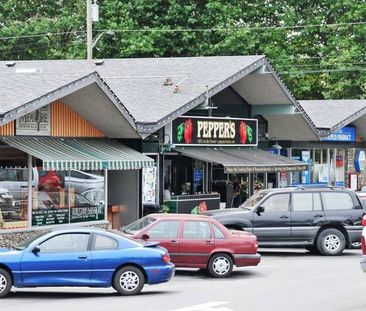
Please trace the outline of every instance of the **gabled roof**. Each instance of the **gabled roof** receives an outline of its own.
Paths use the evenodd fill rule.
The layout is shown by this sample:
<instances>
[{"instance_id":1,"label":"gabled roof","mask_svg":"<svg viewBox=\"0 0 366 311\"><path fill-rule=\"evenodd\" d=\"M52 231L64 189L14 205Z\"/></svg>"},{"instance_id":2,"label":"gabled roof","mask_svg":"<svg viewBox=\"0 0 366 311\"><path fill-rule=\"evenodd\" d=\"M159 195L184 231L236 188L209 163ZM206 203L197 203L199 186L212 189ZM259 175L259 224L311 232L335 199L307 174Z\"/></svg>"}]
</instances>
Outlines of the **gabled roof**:
<instances>
[{"instance_id":1,"label":"gabled roof","mask_svg":"<svg viewBox=\"0 0 366 311\"><path fill-rule=\"evenodd\" d=\"M0 62L0 114L6 114L19 108L45 95L88 75L92 72L97 72L103 83L110 93L110 97L118 101L127 114L134 120L137 130L144 136L148 135L206 100L206 96L211 97L230 85L249 103L253 105L280 104L293 104L303 115L306 123L315 131L311 121L304 112L264 56L214 56L212 57L152 58L126 59L106 59L98 65L91 60L17 61L14 66L8 67L5 62ZM163 85L167 77L172 80L172 85ZM59 92L60 97L66 96L63 92ZM180 90L174 92L177 85Z\"/></svg>"},{"instance_id":2,"label":"gabled roof","mask_svg":"<svg viewBox=\"0 0 366 311\"><path fill-rule=\"evenodd\" d=\"M366 100L358 100L343 99L339 100L302 100L298 102L313 121L320 135L322 131L329 131L334 132L347 125L356 122L366 114Z\"/></svg>"}]
</instances>

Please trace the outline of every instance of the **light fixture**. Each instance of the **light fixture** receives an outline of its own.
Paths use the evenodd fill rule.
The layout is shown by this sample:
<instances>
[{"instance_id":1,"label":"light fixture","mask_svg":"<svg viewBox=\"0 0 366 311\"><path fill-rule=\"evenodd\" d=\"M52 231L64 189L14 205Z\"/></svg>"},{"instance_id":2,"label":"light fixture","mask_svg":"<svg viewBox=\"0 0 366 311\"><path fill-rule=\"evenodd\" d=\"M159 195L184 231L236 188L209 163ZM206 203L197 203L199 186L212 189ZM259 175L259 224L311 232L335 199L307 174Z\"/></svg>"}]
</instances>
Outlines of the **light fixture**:
<instances>
[{"instance_id":1,"label":"light fixture","mask_svg":"<svg viewBox=\"0 0 366 311\"><path fill-rule=\"evenodd\" d=\"M279 150L283 149L281 145L279 145L277 137L271 137L267 140L271 141L274 140L277 142L270 147L274 149L275 149L279 151Z\"/></svg>"}]
</instances>

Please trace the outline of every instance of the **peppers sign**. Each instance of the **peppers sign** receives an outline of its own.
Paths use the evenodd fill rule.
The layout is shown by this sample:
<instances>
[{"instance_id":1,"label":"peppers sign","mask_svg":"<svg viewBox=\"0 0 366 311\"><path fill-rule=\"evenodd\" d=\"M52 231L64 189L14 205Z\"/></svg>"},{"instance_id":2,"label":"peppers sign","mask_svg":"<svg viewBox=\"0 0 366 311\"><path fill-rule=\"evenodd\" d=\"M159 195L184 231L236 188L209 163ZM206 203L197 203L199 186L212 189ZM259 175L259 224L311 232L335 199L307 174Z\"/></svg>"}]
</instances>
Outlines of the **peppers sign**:
<instances>
[{"instance_id":1,"label":"peppers sign","mask_svg":"<svg viewBox=\"0 0 366 311\"><path fill-rule=\"evenodd\" d=\"M257 146L258 142L258 121L254 119L222 118L205 118L199 117L187 116L185 117L179 117L172 122L172 141L174 145L189 145L193 146L202 145L210 146L214 145L221 146L236 146L240 145L251 146Z\"/></svg>"}]
</instances>

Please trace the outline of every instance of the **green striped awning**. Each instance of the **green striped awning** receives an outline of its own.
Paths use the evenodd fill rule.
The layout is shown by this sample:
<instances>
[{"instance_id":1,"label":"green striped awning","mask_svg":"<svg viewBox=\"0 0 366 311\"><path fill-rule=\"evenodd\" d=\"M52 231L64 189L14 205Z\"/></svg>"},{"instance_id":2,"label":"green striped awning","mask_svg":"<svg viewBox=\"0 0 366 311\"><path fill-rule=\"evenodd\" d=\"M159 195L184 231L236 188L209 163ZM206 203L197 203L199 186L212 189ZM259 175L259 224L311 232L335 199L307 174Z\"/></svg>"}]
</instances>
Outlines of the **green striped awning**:
<instances>
[{"instance_id":1,"label":"green striped awning","mask_svg":"<svg viewBox=\"0 0 366 311\"><path fill-rule=\"evenodd\" d=\"M131 170L154 166L154 160L116 141L108 139L84 139L62 138L39 138L14 137L10 138L3 138L2 141L11 146L29 154L43 161L43 170L100 170L104 169L115 170Z\"/></svg>"}]
</instances>

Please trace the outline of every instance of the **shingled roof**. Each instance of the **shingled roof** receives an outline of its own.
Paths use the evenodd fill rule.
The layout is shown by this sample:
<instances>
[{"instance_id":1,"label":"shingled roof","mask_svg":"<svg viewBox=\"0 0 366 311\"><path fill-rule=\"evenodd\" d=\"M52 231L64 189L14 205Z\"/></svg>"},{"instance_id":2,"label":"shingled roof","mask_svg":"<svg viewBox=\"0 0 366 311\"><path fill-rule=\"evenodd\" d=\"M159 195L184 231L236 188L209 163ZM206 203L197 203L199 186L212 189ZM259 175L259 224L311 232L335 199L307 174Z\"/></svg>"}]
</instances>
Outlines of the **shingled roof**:
<instances>
[{"instance_id":1,"label":"shingled roof","mask_svg":"<svg viewBox=\"0 0 366 311\"><path fill-rule=\"evenodd\" d=\"M305 111L308 116L312 119L318 131L325 130L333 132L349 124L360 121L359 119L366 115L366 100L340 99L342 100L301 100L299 103Z\"/></svg>"},{"instance_id":2,"label":"shingled roof","mask_svg":"<svg viewBox=\"0 0 366 311\"><path fill-rule=\"evenodd\" d=\"M311 120L307 116L277 75L264 56L216 56L214 57L152 58L126 59L108 59L97 63L92 60L68 60L18 61L10 66L5 62L0 62L0 116L7 120L13 119L20 107L28 107L40 98L53 98L58 95L60 99L68 94L63 86L72 84L75 89L81 78L94 73L111 93L126 110L134 121L137 129L141 133L150 133L165 125L173 119L205 101L207 95L211 97L230 85L237 83L248 96L246 100L250 103L257 96L253 92L253 87L265 81L267 87L258 90L258 98L261 97L257 104L264 104L270 99L277 98L277 103L294 104L303 114L307 123L312 126ZM250 74L259 70L264 66L270 75L257 75L251 79L242 79ZM167 77L172 80L172 85L163 85ZM264 76L271 76L271 83L268 83L269 79ZM179 91L174 92L178 84Z\"/></svg>"}]
</instances>

